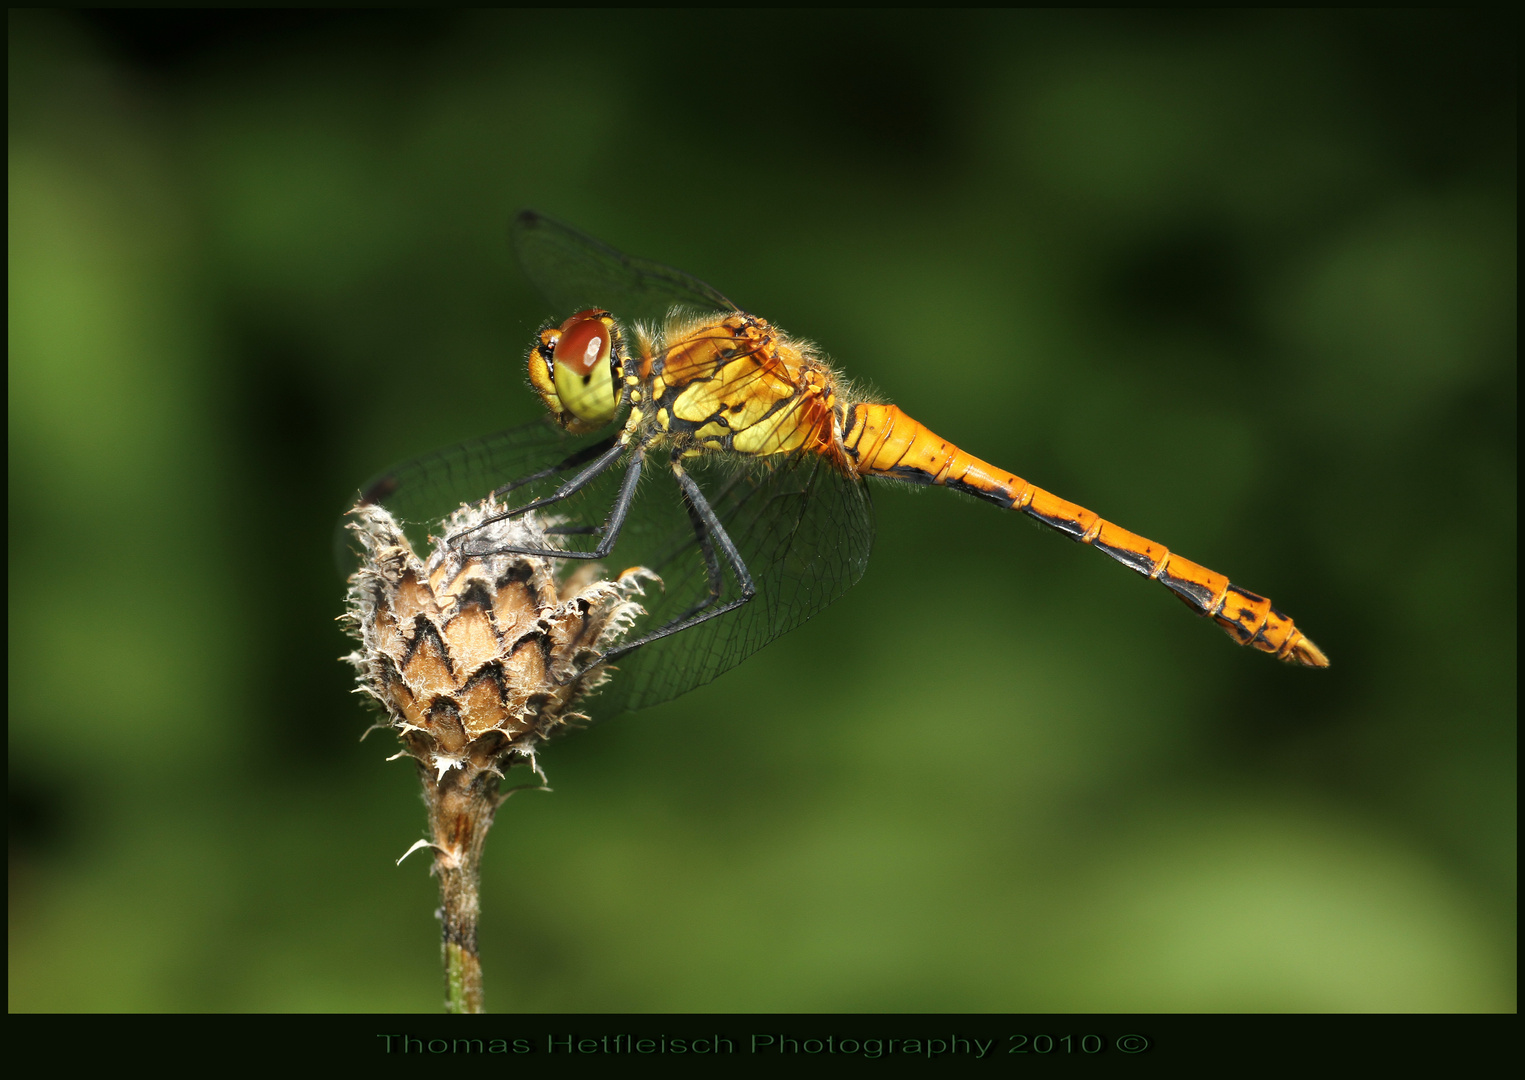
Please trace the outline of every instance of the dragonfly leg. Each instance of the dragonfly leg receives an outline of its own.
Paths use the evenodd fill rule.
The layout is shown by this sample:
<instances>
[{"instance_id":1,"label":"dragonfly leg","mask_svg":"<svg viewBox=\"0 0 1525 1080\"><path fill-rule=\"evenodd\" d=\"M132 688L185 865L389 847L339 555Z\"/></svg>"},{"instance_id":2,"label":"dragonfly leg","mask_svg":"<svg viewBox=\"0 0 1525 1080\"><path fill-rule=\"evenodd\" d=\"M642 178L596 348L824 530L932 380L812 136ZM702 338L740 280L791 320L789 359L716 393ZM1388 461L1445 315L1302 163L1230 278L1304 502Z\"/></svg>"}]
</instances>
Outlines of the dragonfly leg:
<instances>
[{"instance_id":1,"label":"dragonfly leg","mask_svg":"<svg viewBox=\"0 0 1525 1080\"><path fill-rule=\"evenodd\" d=\"M731 611L752 600L756 593L756 586L739 552L698 485L675 458L672 465L700 546L705 555L710 591L708 598L664 626L635 641L618 646L595 660L595 664L610 663L653 641L666 637ZM741 585L741 595L722 603L723 580L714 550L717 545Z\"/></svg>"},{"instance_id":2,"label":"dragonfly leg","mask_svg":"<svg viewBox=\"0 0 1525 1080\"><path fill-rule=\"evenodd\" d=\"M724 578L709 530L691 498L684 492L684 505L704 559L708 583L708 595L694 604L670 622L673 626L679 624L720 601L724 591Z\"/></svg>"},{"instance_id":3,"label":"dragonfly leg","mask_svg":"<svg viewBox=\"0 0 1525 1080\"><path fill-rule=\"evenodd\" d=\"M641 473L645 447L638 444L631 452L619 493L603 525L598 531L602 534L599 544L592 551L575 551L521 547L468 547L462 539L467 533L458 533L446 539L448 543L461 543L463 555L478 555L512 553L551 558L600 559L606 557L613 547L630 508ZM593 463L551 495L490 517L472 530L558 502L576 493L616 463L625 450L624 445L616 444L600 455Z\"/></svg>"}]
</instances>

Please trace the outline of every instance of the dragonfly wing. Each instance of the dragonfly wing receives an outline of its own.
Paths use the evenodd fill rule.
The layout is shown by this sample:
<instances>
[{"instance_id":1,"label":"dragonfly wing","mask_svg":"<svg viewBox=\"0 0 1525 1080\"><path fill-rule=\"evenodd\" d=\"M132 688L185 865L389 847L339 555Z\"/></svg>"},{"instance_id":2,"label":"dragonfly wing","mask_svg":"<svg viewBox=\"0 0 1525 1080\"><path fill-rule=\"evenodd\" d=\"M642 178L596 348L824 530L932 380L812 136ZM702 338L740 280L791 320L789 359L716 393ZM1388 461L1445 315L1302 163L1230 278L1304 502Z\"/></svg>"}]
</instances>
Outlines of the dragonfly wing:
<instances>
[{"instance_id":1,"label":"dragonfly wing","mask_svg":"<svg viewBox=\"0 0 1525 1080\"><path fill-rule=\"evenodd\" d=\"M547 493L559 480L567 479L567 471L555 468L589 446L608 441L573 437L547 419L468 441L409 460L374 477L358 492L361 501L383 505L400 521L420 556L427 550L427 534L438 531L439 522L463 504L479 502L504 484L536 478L502 497L518 503ZM346 573L353 569L352 545L345 526L350 518L341 518L336 539L340 568ZM566 509L579 510L581 502Z\"/></svg>"},{"instance_id":2,"label":"dragonfly wing","mask_svg":"<svg viewBox=\"0 0 1525 1080\"><path fill-rule=\"evenodd\" d=\"M739 608L649 644L617 662L617 671L595 704L598 712L638 709L664 702L710 681L833 602L858 581L867 565L873 538L873 514L867 486L846 476L817 454L808 454L771 463L735 463L712 455L690 460L686 465L735 544L758 589L755 599ZM662 586L649 585L643 604L650 614L633 631L646 634L689 612L710 594L710 577L703 552L679 500L675 482L662 470L660 499L669 518L664 544L643 555L641 563L662 577ZM739 596L739 584L719 556L724 575L724 600ZM621 565L643 545L636 537L616 550Z\"/></svg>"},{"instance_id":3,"label":"dragonfly wing","mask_svg":"<svg viewBox=\"0 0 1525 1080\"><path fill-rule=\"evenodd\" d=\"M674 305L700 312L736 310L734 305L715 289L696 278L662 264L624 254L613 247L530 209L516 216L511 229L514 248L525 273L561 318L583 308L599 307L612 311L618 318L661 324Z\"/></svg>"}]
</instances>

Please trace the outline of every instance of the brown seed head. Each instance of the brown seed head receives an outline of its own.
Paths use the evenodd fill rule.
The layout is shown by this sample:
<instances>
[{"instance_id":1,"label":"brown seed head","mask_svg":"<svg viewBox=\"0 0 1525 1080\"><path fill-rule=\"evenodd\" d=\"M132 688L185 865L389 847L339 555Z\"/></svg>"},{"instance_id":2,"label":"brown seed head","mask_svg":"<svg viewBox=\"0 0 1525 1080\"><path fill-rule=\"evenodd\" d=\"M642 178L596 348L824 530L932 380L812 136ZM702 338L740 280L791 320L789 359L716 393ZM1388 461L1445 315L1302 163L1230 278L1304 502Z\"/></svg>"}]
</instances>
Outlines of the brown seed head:
<instances>
[{"instance_id":1,"label":"brown seed head","mask_svg":"<svg viewBox=\"0 0 1525 1080\"><path fill-rule=\"evenodd\" d=\"M363 565L350 579L346 619L361 647L346 658L356 669L361 691L379 703L410 755L439 781L453 768L471 776L483 770L498 774L511 754L533 759L536 745L557 728L585 717L570 708L611 676L595 659L618 642L642 609L632 599L652 575L643 569L628 570L613 581L600 579L600 568L588 563L559 583L550 560L516 554L464 555L456 548L435 539L427 562L420 562L390 512L374 504L355 508L351 527L363 550ZM473 547L549 547L542 522L529 515L483 526L472 534ZM489 504L460 509L440 526L446 536L477 526L498 508Z\"/></svg>"}]
</instances>

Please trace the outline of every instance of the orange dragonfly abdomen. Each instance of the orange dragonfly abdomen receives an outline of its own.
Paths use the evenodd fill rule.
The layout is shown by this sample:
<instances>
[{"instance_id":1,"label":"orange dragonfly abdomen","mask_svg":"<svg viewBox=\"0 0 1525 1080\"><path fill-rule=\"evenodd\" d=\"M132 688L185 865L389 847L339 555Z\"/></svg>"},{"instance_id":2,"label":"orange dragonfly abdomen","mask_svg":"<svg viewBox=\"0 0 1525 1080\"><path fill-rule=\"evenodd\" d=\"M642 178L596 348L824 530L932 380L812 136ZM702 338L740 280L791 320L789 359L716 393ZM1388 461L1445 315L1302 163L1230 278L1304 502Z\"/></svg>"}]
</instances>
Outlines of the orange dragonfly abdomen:
<instances>
[{"instance_id":1,"label":"orange dragonfly abdomen","mask_svg":"<svg viewBox=\"0 0 1525 1080\"><path fill-rule=\"evenodd\" d=\"M1312 667L1328 667L1328 658L1267 599L1236 586L1225 576L1170 552L1165 546L1132 533L1086 510L960 450L893 405L864 403L850 406L843 412L842 449L859 474L948 487L1024 513L1079 542L1091 545L1127 567L1165 585L1198 614L1210 616L1239 644L1247 644L1282 660Z\"/></svg>"}]
</instances>

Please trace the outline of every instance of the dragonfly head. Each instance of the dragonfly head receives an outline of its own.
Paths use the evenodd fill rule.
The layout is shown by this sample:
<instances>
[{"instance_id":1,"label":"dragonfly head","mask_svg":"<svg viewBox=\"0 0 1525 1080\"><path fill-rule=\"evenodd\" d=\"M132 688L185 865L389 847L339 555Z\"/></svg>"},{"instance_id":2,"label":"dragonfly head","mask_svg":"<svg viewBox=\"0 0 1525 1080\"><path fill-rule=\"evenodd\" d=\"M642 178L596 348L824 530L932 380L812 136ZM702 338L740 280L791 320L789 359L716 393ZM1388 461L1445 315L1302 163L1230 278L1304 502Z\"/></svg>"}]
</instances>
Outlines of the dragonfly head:
<instances>
[{"instance_id":1,"label":"dragonfly head","mask_svg":"<svg viewBox=\"0 0 1525 1080\"><path fill-rule=\"evenodd\" d=\"M624 352L622 336L610 313L601 309L582 310L561 323L544 326L527 360L530 382L558 423L573 434L595 431L613 420L619 404L623 375Z\"/></svg>"}]
</instances>

